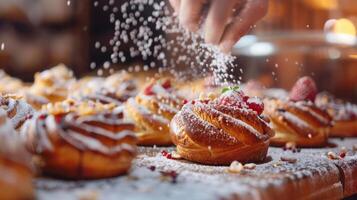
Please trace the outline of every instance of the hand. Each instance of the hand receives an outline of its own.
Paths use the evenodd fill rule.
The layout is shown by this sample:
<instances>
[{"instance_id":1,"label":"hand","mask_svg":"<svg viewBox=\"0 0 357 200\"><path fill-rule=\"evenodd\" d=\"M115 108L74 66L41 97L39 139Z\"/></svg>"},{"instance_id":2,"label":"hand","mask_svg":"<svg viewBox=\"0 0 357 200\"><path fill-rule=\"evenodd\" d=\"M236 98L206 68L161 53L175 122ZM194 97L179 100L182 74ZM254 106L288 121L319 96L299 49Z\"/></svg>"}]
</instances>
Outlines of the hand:
<instances>
[{"instance_id":1,"label":"hand","mask_svg":"<svg viewBox=\"0 0 357 200\"><path fill-rule=\"evenodd\" d=\"M204 40L208 43L219 45L220 50L226 53L230 52L234 44L245 34L250 30L251 26L266 14L268 6L268 0L170 0L171 4L178 16L180 24L185 28L193 32L197 31L203 17ZM207 15L203 14L205 9L207 9Z\"/></svg>"}]
</instances>

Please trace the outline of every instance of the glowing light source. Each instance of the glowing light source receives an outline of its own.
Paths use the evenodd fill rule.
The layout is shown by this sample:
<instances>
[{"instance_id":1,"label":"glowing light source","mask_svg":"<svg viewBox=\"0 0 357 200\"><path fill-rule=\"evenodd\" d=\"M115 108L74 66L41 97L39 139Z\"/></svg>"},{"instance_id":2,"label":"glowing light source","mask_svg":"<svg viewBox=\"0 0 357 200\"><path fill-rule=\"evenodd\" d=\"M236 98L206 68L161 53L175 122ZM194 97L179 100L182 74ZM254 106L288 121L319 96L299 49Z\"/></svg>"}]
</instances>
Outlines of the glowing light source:
<instances>
[{"instance_id":1,"label":"glowing light source","mask_svg":"<svg viewBox=\"0 0 357 200\"><path fill-rule=\"evenodd\" d=\"M356 35L356 28L352 21L348 19L342 18L337 20L335 19L331 19L327 21L326 21L324 29L326 33L326 39L330 42L334 43L338 43L352 45L356 43L357 42Z\"/></svg>"}]
</instances>

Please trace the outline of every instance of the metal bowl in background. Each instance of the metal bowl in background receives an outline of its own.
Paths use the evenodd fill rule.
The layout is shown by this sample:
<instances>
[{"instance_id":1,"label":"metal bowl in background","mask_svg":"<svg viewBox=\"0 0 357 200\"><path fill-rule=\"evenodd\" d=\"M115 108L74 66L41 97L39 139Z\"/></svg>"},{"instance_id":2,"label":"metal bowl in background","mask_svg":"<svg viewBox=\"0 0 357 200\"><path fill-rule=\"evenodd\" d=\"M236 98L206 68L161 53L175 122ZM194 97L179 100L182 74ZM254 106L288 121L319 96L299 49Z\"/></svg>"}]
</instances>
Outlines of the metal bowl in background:
<instances>
[{"instance_id":1,"label":"metal bowl in background","mask_svg":"<svg viewBox=\"0 0 357 200\"><path fill-rule=\"evenodd\" d=\"M326 90L341 98L357 102L357 48L356 37L352 36L342 35L326 34L319 32L309 32L264 33L264 35L249 35L242 38L235 46L233 50L233 55L237 56L236 61L239 67L243 69L243 81L247 81L251 79L256 79L260 81L268 87L281 87L289 90L298 78L305 75L309 75L314 78L318 86L319 90Z\"/></svg>"}]
</instances>

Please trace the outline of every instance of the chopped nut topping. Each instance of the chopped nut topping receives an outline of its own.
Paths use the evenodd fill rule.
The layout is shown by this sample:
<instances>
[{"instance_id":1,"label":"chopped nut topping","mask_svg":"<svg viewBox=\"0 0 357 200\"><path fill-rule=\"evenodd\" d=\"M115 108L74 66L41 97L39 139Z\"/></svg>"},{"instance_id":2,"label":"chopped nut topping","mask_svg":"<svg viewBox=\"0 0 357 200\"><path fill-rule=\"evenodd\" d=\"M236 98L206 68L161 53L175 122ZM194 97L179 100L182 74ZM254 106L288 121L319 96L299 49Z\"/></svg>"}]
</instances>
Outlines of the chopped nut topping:
<instances>
[{"instance_id":1,"label":"chopped nut topping","mask_svg":"<svg viewBox=\"0 0 357 200\"><path fill-rule=\"evenodd\" d=\"M244 168L244 167L241 163L237 161L233 161L230 165L227 171L230 173L240 173Z\"/></svg>"},{"instance_id":2,"label":"chopped nut topping","mask_svg":"<svg viewBox=\"0 0 357 200\"><path fill-rule=\"evenodd\" d=\"M287 149L292 149L296 148L296 143L294 142L287 142L285 146Z\"/></svg>"},{"instance_id":3,"label":"chopped nut topping","mask_svg":"<svg viewBox=\"0 0 357 200\"><path fill-rule=\"evenodd\" d=\"M252 163L248 163L244 165L244 169L250 169L251 170L256 168L256 164Z\"/></svg>"},{"instance_id":4,"label":"chopped nut topping","mask_svg":"<svg viewBox=\"0 0 357 200\"><path fill-rule=\"evenodd\" d=\"M95 200L99 199L99 193L97 191L91 190L88 190L84 191L80 191L78 194L78 199L81 200Z\"/></svg>"},{"instance_id":5,"label":"chopped nut topping","mask_svg":"<svg viewBox=\"0 0 357 200\"><path fill-rule=\"evenodd\" d=\"M172 151L171 154L172 159L182 159L182 158L176 151Z\"/></svg>"},{"instance_id":6,"label":"chopped nut topping","mask_svg":"<svg viewBox=\"0 0 357 200\"><path fill-rule=\"evenodd\" d=\"M335 154L337 153L332 152L328 152L327 155L328 158L332 160L337 160L341 158L337 155Z\"/></svg>"},{"instance_id":7,"label":"chopped nut topping","mask_svg":"<svg viewBox=\"0 0 357 200\"><path fill-rule=\"evenodd\" d=\"M290 163L296 163L297 161L297 159L292 157L285 157L283 156L279 159L282 161Z\"/></svg>"},{"instance_id":8,"label":"chopped nut topping","mask_svg":"<svg viewBox=\"0 0 357 200\"><path fill-rule=\"evenodd\" d=\"M177 183L177 178L179 174L175 171L171 170L172 171L160 171L161 176L161 180L165 181L169 180L170 182L174 184Z\"/></svg>"}]
</instances>

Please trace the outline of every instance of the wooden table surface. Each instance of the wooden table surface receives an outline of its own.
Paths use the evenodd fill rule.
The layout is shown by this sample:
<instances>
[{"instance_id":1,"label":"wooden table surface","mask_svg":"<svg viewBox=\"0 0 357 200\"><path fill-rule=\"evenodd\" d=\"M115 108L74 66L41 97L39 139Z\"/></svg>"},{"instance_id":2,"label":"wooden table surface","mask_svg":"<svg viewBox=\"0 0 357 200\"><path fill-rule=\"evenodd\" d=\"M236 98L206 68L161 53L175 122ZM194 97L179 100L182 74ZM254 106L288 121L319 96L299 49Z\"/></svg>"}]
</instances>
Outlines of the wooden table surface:
<instances>
[{"instance_id":1,"label":"wooden table surface","mask_svg":"<svg viewBox=\"0 0 357 200\"><path fill-rule=\"evenodd\" d=\"M140 147L140 154L134 162L130 174L116 178L92 181L66 181L47 178L39 178L35 181L38 199L119 199L143 199L164 200L168 199L179 200L193 200L197 199L214 200L239 199L339 199L357 194L357 138L355 139L330 139L331 147L320 149L303 149L299 152L285 151L281 148L270 148L267 161L257 165L255 169L247 169L235 174L227 172L228 166L209 166L191 163L183 160L172 160L160 155L162 150L173 151L173 147L158 148L148 147ZM346 158L336 160L329 159L326 154L332 152L339 153L344 146L348 151ZM281 161L281 157L285 157L298 160L294 163ZM173 178L176 172L178 176Z\"/></svg>"}]
</instances>

